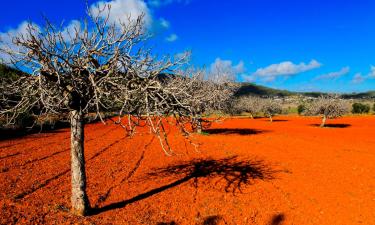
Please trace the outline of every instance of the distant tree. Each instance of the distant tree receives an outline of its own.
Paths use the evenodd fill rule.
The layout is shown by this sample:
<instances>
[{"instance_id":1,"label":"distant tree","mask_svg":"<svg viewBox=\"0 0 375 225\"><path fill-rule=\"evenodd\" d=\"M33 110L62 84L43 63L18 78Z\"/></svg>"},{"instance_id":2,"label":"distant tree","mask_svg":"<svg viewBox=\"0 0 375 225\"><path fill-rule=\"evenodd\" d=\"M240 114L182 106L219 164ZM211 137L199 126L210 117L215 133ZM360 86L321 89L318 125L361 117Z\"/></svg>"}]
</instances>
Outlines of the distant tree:
<instances>
[{"instance_id":1,"label":"distant tree","mask_svg":"<svg viewBox=\"0 0 375 225\"><path fill-rule=\"evenodd\" d=\"M276 114L281 114L282 110L282 105L270 98L266 99L263 99L262 102L262 111L266 117L269 117L270 122L273 122L273 116L278 115Z\"/></svg>"},{"instance_id":2,"label":"distant tree","mask_svg":"<svg viewBox=\"0 0 375 225\"><path fill-rule=\"evenodd\" d=\"M251 118L255 118L253 117L258 113L262 111L262 99L258 97L254 96L242 96L235 102L235 106L234 107L236 111L241 112L245 112L249 113Z\"/></svg>"},{"instance_id":3,"label":"distant tree","mask_svg":"<svg viewBox=\"0 0 375 225\"><path fill-rule=\"evenodd\" d=\"M199 69L189 68L178 73L177 71L177 76L172 80L172 84L166 84L179 87L181 83L189 83L182 86L189 86L191 88L185 92L191 97L181 100L191 107L192 113L192 120L193 130L198 133L202 133L203 123L207 126L210 125L211 121L203 118L204 115L223 110L228 99L232 97L234 89L231 77L228 72L217 69L215 73L211 73L207 74L204 69Z\"/></svg>"},{"instance_id":4,"label":"distant tree","mask_svg":"<svg viewBox=\"0 0 375 225\"><path fill-rule=\"evenodd\" d=\"M313 101L309 107L308 108L306 114L309 115L322 115L322 122L320 126L320 127L324 127L326 122L327 117L328 118L336 118L341 116L348 112L349 110L347 106L344 101L337 96L322 96L317 99L317 100Z\"/></svg>"},{"instance_id":5,"label":"distant tree","mask_svg":"<svg viewBox=\"0 0 375 225\"><path fill-rule=\"evenodd\" d=\"M352 113L357 114L369 113L370 109L370 105L366 104L358 103L353 103L352 106Z\"/></svg>"},{"instance_id":6,"label":"distant tree","mask_svg":"<svg viewBox=\"0 0 375 225\"><path fill-rule=\"evenodd\" d=\"M144 45L145 38L143 16L120 24L110 24L107 17L100 14L106 10L100 9L98 15L89 15L89 19L76 26L67 33L47 21L44 29L32 24L28 24L26 32L12 38L14 47L3 42L0 48L1 52L8 54L12 63L31 73L31 75L23 75L15 80L2 81L0 88L0 115L9 123L15 123L18 115L29 111L35 107L39 108L37 116L65 113L69 113L71 128L71 196L72 212L78 215L85 215L88 211L90 206L86 191L86 176L84 154L84 117L89 113L95 113L103 122L102 113L117 110L118 118L117 123L122 125L129 134L133 134L137 126L146 124L158 137L163 147L166 142L163 119L169 116L174 116L179 126L184 130L183 122L188 121L193 114L192 105L185 99L190 99L193 92L189 82L178 85L164 85L160 78L160 73L176 71L177 67L186 61L187 54L174 60L167 58L160 58L152 57L151 52ZM171 154L170 149L163 148L167 154ZM200 101L200 96L195 96L196 101Z\"/></svg>"},{"instance_id":7,"label":"distant tree","mask_svg":"<svg viewBox=\"0 0 375 225\"><path fill-rule=\"evenodd\" d=\"M375 112L375 102L373 105L373 112Z\"/></svg>"}]
</instances>

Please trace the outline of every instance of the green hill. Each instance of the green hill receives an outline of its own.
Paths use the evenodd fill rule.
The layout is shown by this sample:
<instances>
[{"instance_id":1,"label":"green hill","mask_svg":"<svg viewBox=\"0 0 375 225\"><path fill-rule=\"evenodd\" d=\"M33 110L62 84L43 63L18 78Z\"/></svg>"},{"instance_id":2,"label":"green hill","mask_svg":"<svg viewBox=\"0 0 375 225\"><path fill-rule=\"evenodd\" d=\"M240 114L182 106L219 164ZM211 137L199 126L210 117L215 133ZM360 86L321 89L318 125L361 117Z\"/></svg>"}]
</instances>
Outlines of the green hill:
<instances>
[{"instance_id":1,"label":"green hill","mask_svg":"<svg viewBox=\"0 0 375 225\"><path fill-rule=\"evenodd\" d=\"M319 92L296 92L285 90L276 89L250 83L242 82L244 83L239 83L240 87L239 88L235 94L237 97L246 95L269 96L276 96L283 97L297 95L301 95L309 97L318 97L322 95L326 95L329 93ZM369 92L355 93L348 93L342 94L342 97L348 99L352 98L355 99L375 99L375 91L367 91Z\"/></svg>"}]
</instances>

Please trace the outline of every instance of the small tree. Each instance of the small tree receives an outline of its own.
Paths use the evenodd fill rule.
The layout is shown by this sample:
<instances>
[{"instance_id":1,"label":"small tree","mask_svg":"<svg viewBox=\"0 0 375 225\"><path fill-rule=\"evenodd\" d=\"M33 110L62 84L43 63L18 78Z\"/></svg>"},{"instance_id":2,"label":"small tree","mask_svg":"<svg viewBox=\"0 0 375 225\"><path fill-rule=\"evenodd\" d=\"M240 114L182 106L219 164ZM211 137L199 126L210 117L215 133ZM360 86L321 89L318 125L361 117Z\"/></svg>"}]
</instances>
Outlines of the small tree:
<instances>
[{"instance_id":1,"label":"small tree","mask_svg":"<svg viewBox=\"0 0 375 225\"><path fill-rule=\"evenodd\" d=\"M234 107L236 111L241 112L245 112L249 113L251 118L253 119L256 114L262 111L262 99L258 98L260 97L252 96L242 96L244 97L240 97L235 103Z\"/></svg>"},{"instance_id":2,"label":"small tree","mask_svg":"<svg viewBox=\"0 0 375 225\"><path fill-rule=\"evenodd\" d=\"M162 119L173 114L180 125L184 118L192 115L191 105L184 99L189 99L191 88L188 83L183 83L180 87L163 85L159 75L164 72L170 72L175 70L177 66L185 62L187 55L173 61L168 58L160 59L151 56L150 51L144 48L143 42L145 37L142 15L135 20L128 19L127 23L115 24L109 24L107 16L100 14L106 10L100 9L98 15L89 15L90 18L67 32L57 28L47 21L46 26L42 29L33 24L28 24L26 32L13 38L12 46L3 43L0 50L4 53L8 54L12 63L31 73L31 75L23 75L14 81L3 83L0 87L0 113L10 124L16 122L18 115L36 109L37 116L65 113L69 113L71 128L71 196L72 212L78 215L85 215L88 211L90 206L86 191L86 176L84 154L84 139L85 115L93 111L103 122L102 113L117 110L118 116L117 122L123 126L129 134L133 134L136 127L144 121L158 137L161 144L166 143ZM166 153L171 153L167 150L163 148ZM126 118L123 124L122 119Z\"/></svg>"},{"instance_id":3,"label":"small tree","mask_svg":"<svg viewBox=\"0 0 375 225\"><path fill-rule=\"evenodd\" d=\"M225 106L226 101L233 95L234 86L232 85L232 81L227 74L219 70L216 70L215 74L210 73L208 74L202 69L189 68L185 70L177 72L175 77L166 84L169 86L184 86L189 88L186 92L190 97L181 100L185 104L191 106L192 114L192 120L193 130L198 133L202 132L203 124L205 121L208 125L212 122L203 118L204 114L208 114L222 110Z\"/></svg>"},{"instance_id":4,"label":"small tree","mask_svg":"<svg viewBox=\"0 0 375 225\"><path fill-rule=\"evenodd\" d=\"M282 105L270 98L263 100L261 106L262 104L262 111L266 117L269 117L270 122L273 122L273 118L272 117L276 115L281 113L282 111Z\"/></svg>"},{"instance_id":5,"label":"small tree","mask_svg":"<svg viewBox=\"0 0 375 225\"><path fill-rule=\"evenodd\" d=\"M366 104L359 103L356 103L352 104L352 113L354 114L358 114L369 113L370 109L370 105Z\"/></svg>"},{"instance_id":6,"label":"small tree","mask_svg":"<svg viewBox=\"0 0 375 225\"><path fill-rule=\"evenodd\" d=\"M344 101L339 98L337 97L339 96L321 96L316 100L311 103L307 110L307 115L322 115L322 122L320 126L320 127L324 127L326 122L327 117L328 118L335 118L339 117L343 115L349 111L347 106Z\"/></svg>"}]
</instances>

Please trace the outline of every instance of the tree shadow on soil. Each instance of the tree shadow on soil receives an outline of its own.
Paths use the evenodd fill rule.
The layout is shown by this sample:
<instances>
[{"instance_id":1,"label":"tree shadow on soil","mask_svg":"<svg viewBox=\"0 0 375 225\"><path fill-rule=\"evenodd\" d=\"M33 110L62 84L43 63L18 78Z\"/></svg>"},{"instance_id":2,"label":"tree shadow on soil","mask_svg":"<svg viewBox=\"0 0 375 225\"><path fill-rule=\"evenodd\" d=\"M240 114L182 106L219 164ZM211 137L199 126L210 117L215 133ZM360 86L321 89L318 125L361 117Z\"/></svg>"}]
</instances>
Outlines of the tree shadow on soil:
<instances>
[{"instance_id":1,"label":"tree shadow on soil","mask_svg":"<svg viewBox=\"0 0 375 225\"><path fill-rule=\"evenodd\" d=\"M257 159L249 160L239 160L237 156L220 159L197 159L180 163L162 168L155 169L145 177L145 180L166 177L176 177L176 181L148 191L126 200L110 204L101 208L93 208L91 211L91 215L96 215L108 211L125 207L127 205L147 198L192 180L194 181L194 186L198 188L198 178L214 179L218 182L225 181L224 190L226 192L232 192L234 195L238 190L240 193L243 186L253 184L255 180L270 180L275 178L274 175L282 171L273 169L262 160Z\"/></svg>"},{"instance_id":2,"label":"tree shadow on soil","mask_svg":"<svg viewBox=\"0 0 375 225\"><path fill-rule=\"evenodd\" d=\"M209 216L204 218L203 219L200 223L196 223L196 224L207 225L215 225L220 224L218 223L224 219L220 216L214 215L213 216ZM174 221L170 221L172 222L158 222L157 225L176 225L178 224Z\"/></svg>"},{"instance_id":3,"label":"tree shadow on soil","mask_svg":"<svg viewBox=\"0 0 375 225\"><path fill-rule=\"evenodd\" d=\"M273 119L273 122L287 122L290 120L282 119Z\"/></svg>"},{"instance_id":4,"label":"tree shadow on soil","mask_svg":"<svg viewBox=\"0 0 375 225\"><path fill-rule=\"evenodd\" d=\"M272 217L270 223L269 221L269 225L278 225L282 224L285 220L285 215L282 213L278 213L280 214L277 214Z\"/></svg>"},{"instance_id":5,"label":"tree shadow on soil","mask_svg":"<svg viewBox=\"0 0 375 225\"><path fill-rule=\"evenodd\" d=\"M346 128L352 126L349 124L325 124L325 126L323 127L330 128ZM320 127L320 124L310 124L310 126Z\"/></svg>"},{"instance_id":6,"label":"tree shadow on soil","mask_svg":"<svg viewBox=\"0 0 375 225\"><path fill-rule=\"evenodd\" d=\"M252 135L264 133L270 131L262 130L253 129L237 128L215 128L217 129L211 128L213 129L207 129L203 131L204 133L216 135L228 135L232 134L243 135Z\"/></svg>"},{"instance_id":7,"label":"tree shadow on soil","mask_svg":"<svg viewBox=\"0 0 375 225\"><path fill-rule=\"evenodd\" d=\"M32 134L49 133L51 134L60 133L66 132L66 130L60 130L62 129L70 127L70 126L68 122L60 122L58 123L57 123L53 126L45 126L41 127L37 126L30 128L13 128L15 129L10 128L8 129L4 128L0 128L0 140L10 140L24 137Z\"/></svg>"}]
</instances>

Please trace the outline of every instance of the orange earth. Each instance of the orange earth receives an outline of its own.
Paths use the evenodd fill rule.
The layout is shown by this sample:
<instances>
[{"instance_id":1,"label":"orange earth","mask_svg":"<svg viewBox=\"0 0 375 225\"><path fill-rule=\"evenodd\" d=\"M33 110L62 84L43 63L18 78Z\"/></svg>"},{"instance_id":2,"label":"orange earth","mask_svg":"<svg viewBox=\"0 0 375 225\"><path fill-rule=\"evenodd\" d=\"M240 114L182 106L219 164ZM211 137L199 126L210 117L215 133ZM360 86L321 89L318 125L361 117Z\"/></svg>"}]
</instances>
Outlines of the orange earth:
<instances>
[{"instance_id":1,"label":"orange earth","mask_svg":"<svg viewBox=\"0 0 375 225\"><path fill-rule=\"evenodd\" d=\"M264 119L231 118L214 125L201 135L194 135L193 143L200 145L197 149L174 130L170 131L169 137L176 156L169 157L164 154L157 140L145 130L139 130L137 135L130 139L125 137L122 128L115 125L91 124L86 126L85 141L88 183L87 189L91 206L95 208L88 217L73 216L69 213L70 201L70 180L69 129L63 129L50 133L36 134L17 139L9 139L0 142L0 156L1 224L170 224L298 224L375 224L375 116L349 117L329 121L330 127L320 128L314 125L320 122L320 118L283 116L271 123Z\"/></svg>"}]
</instances>

